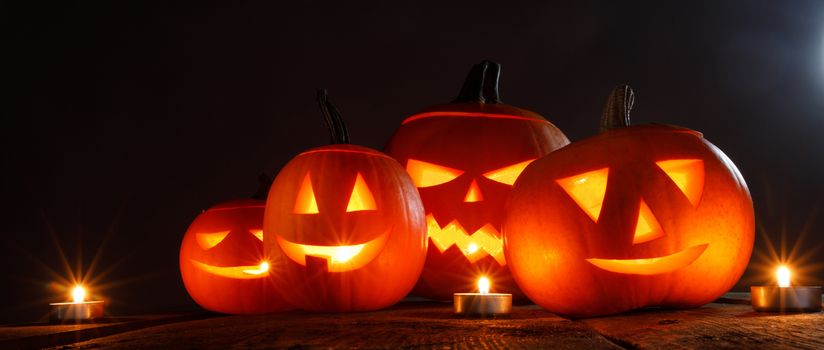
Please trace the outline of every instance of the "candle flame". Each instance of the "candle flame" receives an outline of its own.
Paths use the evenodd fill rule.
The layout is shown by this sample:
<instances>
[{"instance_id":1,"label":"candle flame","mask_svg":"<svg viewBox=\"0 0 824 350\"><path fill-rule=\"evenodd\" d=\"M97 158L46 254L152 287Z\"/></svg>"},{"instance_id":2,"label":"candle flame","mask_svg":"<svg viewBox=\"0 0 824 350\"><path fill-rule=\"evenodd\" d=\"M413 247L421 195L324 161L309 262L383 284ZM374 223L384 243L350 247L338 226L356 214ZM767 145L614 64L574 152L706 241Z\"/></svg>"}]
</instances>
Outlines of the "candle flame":
<instances>
[{"instance_id":1,"label":"candle flame","mask_svg":"<svg viewBox=\"0 0 824 350\"><path fill-rule=\"evenodd\" d=\"M80 303L84 301L86 295L86 291L81 285L77 285L73 288L72 293L74 303Z\"/></svg>"},{"instance_id":2,"label":"candle flame","mask_svg":"<svg viewBox=\"0 0 824 350\"><path fill-rule=\"evenodd\" d=\"M789 287L790 285L790 278L791 274L789 268L786 268L788 267L782 265L778 269L776 273L777 278L779 287Z\"/></svg>"},{"instance_id":3,"label":"candle flame","mask_svg":"<svg viewBox=\"0 0 824 350\"><path fill-rule=\"evenodd\" d=\"M480 294L488 294L489 292L490 286L490 282L488 278L484 276L483 275L480 279L479 277L478 283L477 283Z\"/></svg>"}]
</instances>

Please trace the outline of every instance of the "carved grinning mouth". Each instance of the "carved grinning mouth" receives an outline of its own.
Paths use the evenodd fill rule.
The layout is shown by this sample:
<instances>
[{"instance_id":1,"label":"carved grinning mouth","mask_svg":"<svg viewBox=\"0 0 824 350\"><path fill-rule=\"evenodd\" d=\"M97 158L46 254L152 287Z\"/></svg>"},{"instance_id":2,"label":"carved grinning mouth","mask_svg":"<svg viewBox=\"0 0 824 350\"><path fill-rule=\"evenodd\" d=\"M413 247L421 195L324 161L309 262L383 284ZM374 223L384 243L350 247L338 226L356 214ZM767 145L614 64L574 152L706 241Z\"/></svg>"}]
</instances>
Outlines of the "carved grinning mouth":
<instances>
[{"instance_id":1,"label":"carved grinning mouth","mask_svg":"<svg viewBox=\"0 0 824 350\"><path fill-rule=\"evenodd\" d=\"M506 261L504 255L502 247L502 241L498 232L491 224L487 224L482 227L470 235L460 224L456 219L441 227L437 222L431 213L427 217L427 228L428 234L434 244L438 249L442 253L453 245L457 246L464 254L469 261L473 263L488 255L491 256L502 266L506 265Z\"/></svg>"},{"instance_id":2,"label":"carved grinning mouth","mask_svg":"<svg viewBox=\"0 0 824 350\"><path fill-rule=\"evenodd\" d=\"M190 261L197 267L202 270L212 274L224 277L236 279L254 279L268 276L268 264L264 263L260 265L238 266L233 266L223 267L210 265L193 259Z\"/></svg>"},{"instance_id":3,"label":"carved grinning mouth","mask_svg":"<svg viewBox=\"0 0 824 350\"><path fill-rule=\"evenodd\" d=\"M701 256L708 246L708 244L702 244L687 248L676 253L660 257L639 259L602 259L594 258L586 259L588 262L602 269L607 271L625 274L655 275L673 271L689 265Z\"/></svg>"},{"instance_id":4,"label":"carved grinning mouth","mask_svg":"<svg viewBox=\"0 0 824 350\"><path fill-rule=\"evenodd\" d=\"M327 272L343 272L358 269L370 262L381 252L388 238L391 228L384 233L375 239L364 243L353 245L327 246L311 245L307 245L290 242L277 235L277 241L283 252L293 261L301 265L306 266L306 256L325 259L327 263Z\"/></svg>"}]
</instances>

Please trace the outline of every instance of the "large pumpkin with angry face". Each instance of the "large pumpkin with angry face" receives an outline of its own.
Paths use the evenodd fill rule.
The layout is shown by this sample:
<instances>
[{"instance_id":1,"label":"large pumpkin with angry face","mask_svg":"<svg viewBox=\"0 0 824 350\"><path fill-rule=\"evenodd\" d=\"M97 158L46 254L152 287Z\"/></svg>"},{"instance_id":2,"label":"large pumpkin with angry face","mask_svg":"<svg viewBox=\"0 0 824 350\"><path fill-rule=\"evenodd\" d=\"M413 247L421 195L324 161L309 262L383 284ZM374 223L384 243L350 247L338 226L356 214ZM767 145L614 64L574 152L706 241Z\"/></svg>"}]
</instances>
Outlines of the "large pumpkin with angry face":
<instances>
[{"instance_id":1,"label":"large pumpkin with angry face","mask_svg":"<svg viewBox=\"0 0 824 350\"><path fill-rule=\"evenodd\" d=\"M728 157L694 130L665 125L628 126L632 95L629 87L619 87L611 96L602 121L604 131L596 136L576 142L535 162L526 169L514 187L504 224L505 248L514 277L530 299L552 312L573 317L586 317L610 314L647 306L694 307L713 301L736 283L746 267L753 247L754 217L751 198L743 178Z\"/></svg>"},{"instance_id":2,"label":"large pumpkin with angry face","mask_svg":"<svg viewBox=\"0 0 824 350\"><path fill-rule=\"evenodd\" d=\"M499 231L503 214L503 207L512 185L523 169L532 161L567 144L568 140L560 130L536 113L501 103L497 93L500 65L486 61L473 67L458 98L452 103L429 108L406 119L390 140L385 151L404 165L421 194L426 212L428 234L430 242L426 264L414 293L433 299L451 300L454 293L474 290L475 282L481 274L491 279L493 291L520 294L509 272Z\"/></svg>"},{"instance_id":3,"label":"large pumpkin with angry face","mask_svg":"<svg viewBox=\"0 0 824 350\"><path fill-rule=\"evenodd\" d=\"M280 297L283 284L277 279L276 268L263 253L263 224L264 200L254 198L231 201L216 205L201 213L189 227L182 242L179 262L182 279L189 294L200 306L211 311L234 314L244 314L263 313L287 310L294 308ZM260 182L268 188L269 180Z\"/></svg>"},{"instance_id":4,"label":"large pumpkin with angry face","mask_svg":"<svg viewBox=\"0 0 824 350\"><path fill-rule=\"evenodd\" d=\"M285 279L292 290L286 297L303 309L315 311L362 311L382 308L398 302L411 290L422 269L426 248L425 225L421 200L410 178L395 160L376 150L347 144L346 130L340 117L321 92L320 103L333 136L333 144L303 152L290 161L280 172L272 185L266 207L264 226L266 234L264 244L269 255L280 259Z\"/></svg>"}]
</instances>

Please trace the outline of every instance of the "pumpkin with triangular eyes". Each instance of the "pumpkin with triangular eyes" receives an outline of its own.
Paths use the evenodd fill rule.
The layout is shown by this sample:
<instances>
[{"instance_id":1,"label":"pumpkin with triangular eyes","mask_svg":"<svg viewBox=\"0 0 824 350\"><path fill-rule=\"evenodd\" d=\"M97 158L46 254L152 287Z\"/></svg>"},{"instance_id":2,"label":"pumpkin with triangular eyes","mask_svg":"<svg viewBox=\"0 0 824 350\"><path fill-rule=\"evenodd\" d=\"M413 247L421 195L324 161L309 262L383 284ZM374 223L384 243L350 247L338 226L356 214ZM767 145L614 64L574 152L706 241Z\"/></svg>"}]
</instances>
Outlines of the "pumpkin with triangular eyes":
<instances>
[{"instance_id":1,"label":"pumpkin with triangular eyes","mask_svg":"<svg viewBox=\"0 0 824 350\"><path fill-rule=\"evenodd\" d=\"M267 202L264 223L266 235L264 242L266 252L279 261L284 278L292 290L287 296L288 300L303 309L314 311L362 311L378 309L394 304L408 294L419 276L424 261L426 249L425 225L421 200L410 178L396 160L376 150L348 144L348 137L341 118L322 91L319 95L319 101L332 134L333 144L308 150L298 155L286 164L273 182Z\"/></svg>"},{"instance_id":2,"label":"pumpkin with triangular eyes","mask_svg":"<svg viewBox=\"0 0 824 350\"><path fill-rule=\"evenodd\" d=\"M528 297L537 304L557 314L573 317L599 316L650 306L677 307L695 307L711 302L729 290L738 280L748 264L754 242L754 217L752 201L743 178L733 163L723 152L703 138L701 133L680 127L661 125L629 126L629 112L633 99L631 88L624 86L615 90L610 98L602 120L603 133L574 143L532 163L516 182L507 206L503 229L506 253L514 277Z\"/></svg>"},{"instance_id":3,"label":"pumpkin with triangular eyes","mask_svg":"<svg viewBox=\"0 0 824 350\"><path fill-rule=\"evenodd\" d=\"M188 228L181 245L179 260L181 275L186 289L195 302L207 310L232 314L255 314L289 310L295 308L280 296L284 285L278 281L277 269L263 253L263 227L264 201L252 198L225 202L214 206L200 214ZM268 188L269 180L260 182Z\"/></svg>"},{"instance_id":4,"label":"pumpkin with triangular eyes","mask_svg":"<svg viewBox=\"0 0 824 350\"><path fill-rule=\"evenodd\" d=\"M482 275L490 278L494 292L513 293L517 298L522 295L510 275L500 233L504 204L513 184L520 173L530 162L569 143L562 132L551 123L536 113L501 103L498 94L499 64L485 60L471 70L459 96L453 103L431 107L404 120L387 145L386 152L403 164L420 192L427 215L427 227L430 244L425 267L413 293L433 299L452 300L453 293L474 290L477 279Z\"/></svg>"}]
</instances>

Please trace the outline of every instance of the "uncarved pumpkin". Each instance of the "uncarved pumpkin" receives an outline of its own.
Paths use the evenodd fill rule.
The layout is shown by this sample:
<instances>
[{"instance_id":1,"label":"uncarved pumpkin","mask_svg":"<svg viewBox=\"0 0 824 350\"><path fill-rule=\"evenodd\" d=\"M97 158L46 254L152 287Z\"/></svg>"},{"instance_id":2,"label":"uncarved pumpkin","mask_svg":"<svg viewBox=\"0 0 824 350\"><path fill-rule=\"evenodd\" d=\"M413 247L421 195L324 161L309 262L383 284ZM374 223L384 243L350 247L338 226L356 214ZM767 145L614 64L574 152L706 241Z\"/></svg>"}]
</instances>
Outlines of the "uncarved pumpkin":
<instances>
[{"instance_id":1,"label":"uncarved pumpkin","mask_svg":"<svg viewBox=\"0 0 824 350\"><path fill-rule=\"evenodd\" d=\"M361 311L379 309L395 303L408 294L420 274L426 254L425 224L421 200L410 178L396 160L376 150L347 144L348 135L341 118L322 91L319 95L319 101L331 132L333 144L308 150L296 156L280 171L272 185L267 202L264 223L266 235L264 242L266 252L280 262L284 277L291 289L285 298L304 309L314 311Z\"/></svg>"},{"instance_id":2,"label":"uncarved pumpkin","mask_svg":"<svg viewBox=\"0 0 824 350\"><path fill-rule=\"evenodd\" d=\"M648 306L694 307L709 303L727 291L737 282L747 265L753 246L754 221L753 206L745 181L731 160L698 132L680 127L664 125L629 126L629 112L633 99L632 90L625 86L616 89L610 98L602 120L603 131L597 135L574 143L532 163L515 183L503 227L506 254L515 279L530 299L547 310L571 317L586 317L606 315Z\"/></svg>"},{"instance_id":3,"label":"uncarved pumpkin","mask_svg":"<svg viewBox=\"0 0 824 350\"><path fill-rule=\"evenodd\" d=\"M457 99L451 103L431 107L404 120L387 145L386 152L405 166L419 190L426 210L428 233L430 241L426 263L414 293L432 299L451 300L455 292L475 291L475 283L482 274L492 281L492 291L512 293L517 297L521 294L511 277L503 250L500 229L504 204L513 183L523 169L532 161L569 143L564 134L550 122L534 112L501 103L498 93L500 67L497 63L485 61L472 68Z\"/></svg>"}]
</instances>

